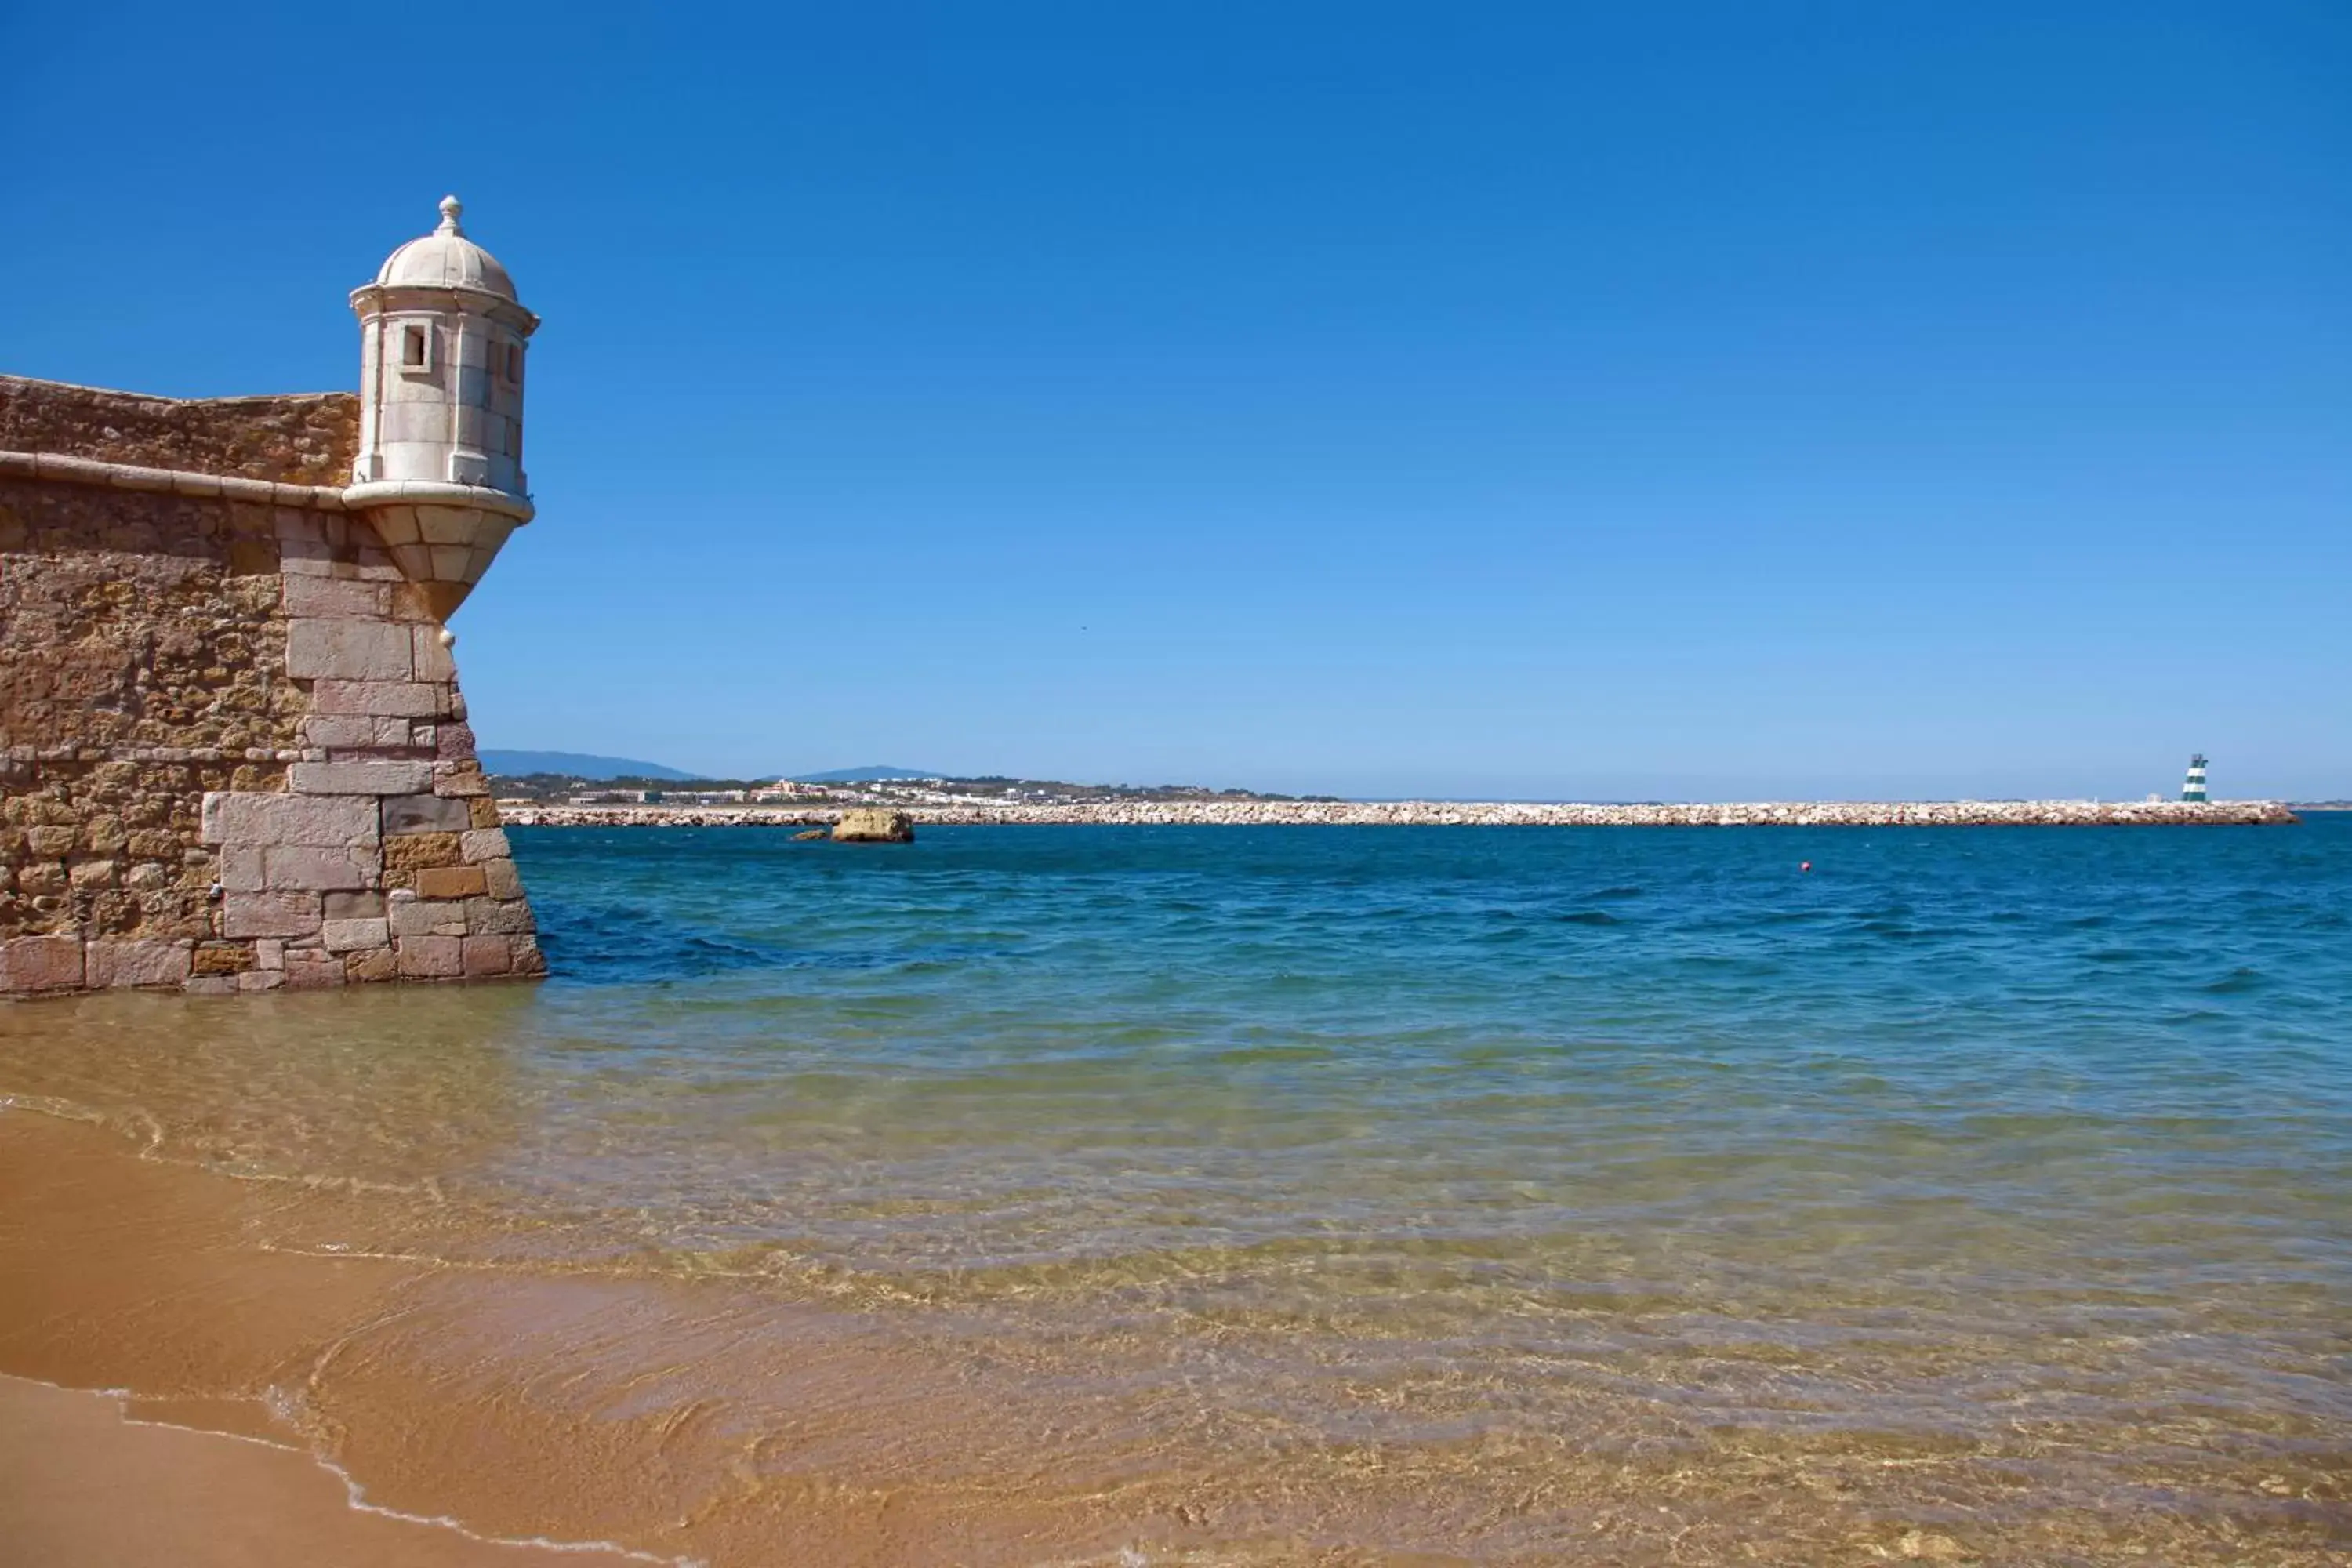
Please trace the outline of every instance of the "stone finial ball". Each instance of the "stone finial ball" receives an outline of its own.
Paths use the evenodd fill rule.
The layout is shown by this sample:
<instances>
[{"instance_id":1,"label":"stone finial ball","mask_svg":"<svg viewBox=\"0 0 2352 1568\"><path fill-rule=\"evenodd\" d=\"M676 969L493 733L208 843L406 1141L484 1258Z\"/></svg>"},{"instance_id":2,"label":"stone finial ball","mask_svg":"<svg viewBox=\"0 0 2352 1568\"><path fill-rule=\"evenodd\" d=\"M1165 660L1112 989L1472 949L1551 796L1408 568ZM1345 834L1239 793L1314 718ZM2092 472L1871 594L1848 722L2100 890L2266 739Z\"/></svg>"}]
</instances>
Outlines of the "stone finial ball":
<instances>
[{"instance_id":1,"label":"stone finial ball","mask_svg":"<svg viewBox=\"0 0 2352 1568\"><path fill-rule=\"evenodd\" d=\"M452 631L445 627L437 633L436 640L445 650L454 648L457 640L457 635Z\"/></svg>"}]
</instances>

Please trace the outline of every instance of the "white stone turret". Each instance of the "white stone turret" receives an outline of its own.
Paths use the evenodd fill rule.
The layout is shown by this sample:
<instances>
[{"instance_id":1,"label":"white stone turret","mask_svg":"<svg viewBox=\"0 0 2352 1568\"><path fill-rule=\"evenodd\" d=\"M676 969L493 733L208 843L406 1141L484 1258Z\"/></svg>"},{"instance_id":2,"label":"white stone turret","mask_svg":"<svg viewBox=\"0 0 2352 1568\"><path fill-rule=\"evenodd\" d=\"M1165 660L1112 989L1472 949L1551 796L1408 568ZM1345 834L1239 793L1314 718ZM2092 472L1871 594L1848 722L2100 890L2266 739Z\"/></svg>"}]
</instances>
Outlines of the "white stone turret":
<instances>
[{"instance_id":1,"label":"white stone turret","mask_svg":"<svg viewBox=\"0 0 2352 1568\"><path fill-rule=\"evenodd\" d=\"M425 587L436 615L446 619L470 591L511 531L534 515L522 464L522 415L527 342L541 321L520 304L504 267L461 231L461 203L447 196L436 231L394 249L372 282L350 296L363 333L360 448L345 505L368 516L406 577Z\"/></svg>"}]
</instances>

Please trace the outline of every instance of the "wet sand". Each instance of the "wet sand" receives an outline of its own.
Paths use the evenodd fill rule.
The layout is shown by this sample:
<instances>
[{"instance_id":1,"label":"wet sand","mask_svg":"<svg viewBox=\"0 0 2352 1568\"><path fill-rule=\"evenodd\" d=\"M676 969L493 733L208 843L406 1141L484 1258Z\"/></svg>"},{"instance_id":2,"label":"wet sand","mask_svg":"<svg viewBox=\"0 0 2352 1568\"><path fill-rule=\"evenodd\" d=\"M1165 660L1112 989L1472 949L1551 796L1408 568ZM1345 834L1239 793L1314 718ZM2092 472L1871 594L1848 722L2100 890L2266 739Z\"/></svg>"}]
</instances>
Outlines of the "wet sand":
<instances>
[{"instance_id":1,"label":"wet sand","mask_svg":"<svg viewBox=\"0 0 2352 1568\"><path fill-rule=\"evenodd\" d=\"M509 1568L620 1559L472 1540L446 1525L396 1518L354 1508L344 1480L299 1448L268 1438L191 1429L129 1418L120 1398L0 1377L0 1532L7 1562L22 1565L171 1564L174 1568L247 1568L266 1564L335 1564L341 1568Z\"/></svg>"},{"instance_id":2,"label":"wet sand","mask_svg":"<svg viewBox=\"0 0 2352 1568\"><path fill-rule=\"evenodd\" d=\"M253 1207L280 1201L266 1189L138 1159L117 1135L40 1115L0 1112L0 1533L12 1564L382 1564L394 1568L629 1561L626 1555L528 1527L502 1533L473 1530L418 1496L397 1502L368 1495L322 1458L297 1414L304 1384L352 1331L394 1311L406 1273L394 1264L271 1255L244 1243ZM523 1544L543 1537L572 1548Z\"/></svg>"},{"instance_id":3,"label":"wet sand","mask_svg":"<svg viewBox=\"0 0 2352 1568\"><path fill-rule=\"evenodd\" d=\"M215 1548L221 1563L463 1563L551 1560L710 1563L1120 1563L1139 1540L1163 1563L1196 1520L1168 1495L1189 1483L1144 1453L1091 1443L1083 1418L1065 1419L1053 1389L976 1388L968 1373L850 1314L781 1307L738 1285L456 1268L425 1258L342 1256L286 1237L330 1232L377 1201L306 1184L238 1179L141 1154L120 1132L9 1106L0 1115L0 1372L11 1397L0 1408L12 1450L44 1454L0 1494L0 1540L39 1543L14 1563L193 1563ZM1260 1537L1234 1562L1357 1562ZM191 1430L127 1426L115 1400L92 1390L123 1391L130 1415ZM561 1543L562 1550L488 1546L490 1542Z\"/></svg>"},{"instance_id":4,"label":"wet sand","mask_svg":"<svg viewBox=\"0 0 2352 1568\"><path fill-rule=\"evenodd\" d=\"M645 1561L673 1563L1366 1564L1890 1561L2341 1564L2346 1533L2331 1457L2249 1494L2249 1510L2221 1525L2053 1494L2001 1522L1951 1487L1966 1459L1924 1447L1820 1442L1662 1453L1635 1428L1642 1411L1595 1405L1583 1431L1412 1449L1307 1439L1232 1410L1179 1408L1162 1394L1116 1392L1149 1354L1111 1336L1087 1344L1093 1382L1013 1340L916 1343L873 1313L795 1306L744 1282L467 1268L416 1258L336 1256L321 1237L355 1216L350 1194L142 1158L121 1133L12 1108L0 1114L0 1533L20 1563L451 1564ZM2014 1499L2031 1500L2042 1484L2020 1475ZM135 1390L126 1402L69 1389Z\"/></svg>"}]
</instances>

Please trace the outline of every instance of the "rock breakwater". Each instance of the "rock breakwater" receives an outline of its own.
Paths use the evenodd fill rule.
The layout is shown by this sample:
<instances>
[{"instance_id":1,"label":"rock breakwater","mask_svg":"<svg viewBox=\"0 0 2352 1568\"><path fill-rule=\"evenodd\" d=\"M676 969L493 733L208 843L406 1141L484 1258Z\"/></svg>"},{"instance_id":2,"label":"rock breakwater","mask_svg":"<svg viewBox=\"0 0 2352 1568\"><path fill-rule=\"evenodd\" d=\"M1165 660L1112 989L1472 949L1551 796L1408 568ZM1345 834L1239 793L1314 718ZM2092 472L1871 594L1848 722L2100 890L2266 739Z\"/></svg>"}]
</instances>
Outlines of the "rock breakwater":
<instances>
[{"instance_id":1,"label":"rock breakwater","mask_svg":"<svg viewBox=\"0 0 2352 1568\"><path fill-rule=\"evenodd\" d=\"M1649 826L2242 826L2289 824L2300 820L2281 802L1946 801L1942 802L1770 802L1713 804L1645 804L1207 801L916 807L906 812L916 825ZM516 826L723 826L828 827L853 808L637 805L572 806L511 803L504 805L504 819Z\"/></svg>"}]
</instances>

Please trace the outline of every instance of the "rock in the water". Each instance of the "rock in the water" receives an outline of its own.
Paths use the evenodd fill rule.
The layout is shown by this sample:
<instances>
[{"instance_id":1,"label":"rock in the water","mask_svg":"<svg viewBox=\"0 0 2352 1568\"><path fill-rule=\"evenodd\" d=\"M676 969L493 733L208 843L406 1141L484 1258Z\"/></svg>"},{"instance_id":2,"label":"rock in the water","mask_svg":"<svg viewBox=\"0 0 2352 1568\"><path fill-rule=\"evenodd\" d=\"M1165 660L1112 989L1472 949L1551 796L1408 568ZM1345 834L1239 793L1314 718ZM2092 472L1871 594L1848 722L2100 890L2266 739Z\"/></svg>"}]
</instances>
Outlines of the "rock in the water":
<instances>
[{"instance_id":1,"label":"rock in the water","mask_svg":"<svg viewBox=\"0 0 2352 1568\"><path fill-rule=\"evenodd\" d=\"M831 836L829 830L823 828L814 828L795 833L792 837L792 841L797 842L826 839Z\"/></svg>"},{"instance_id":2,"label":"rock in the water","mask_svg":"<svg viewBox=\"0 0 2352 1568\"><path fill-rule=\"evenodd\" d=\"M899 843L911 842L914 837L912 817L904 811L881 808L863 808L845 811L832 830L831 837L837 842L878 842Z\"/></svg>"}]
</instances>

